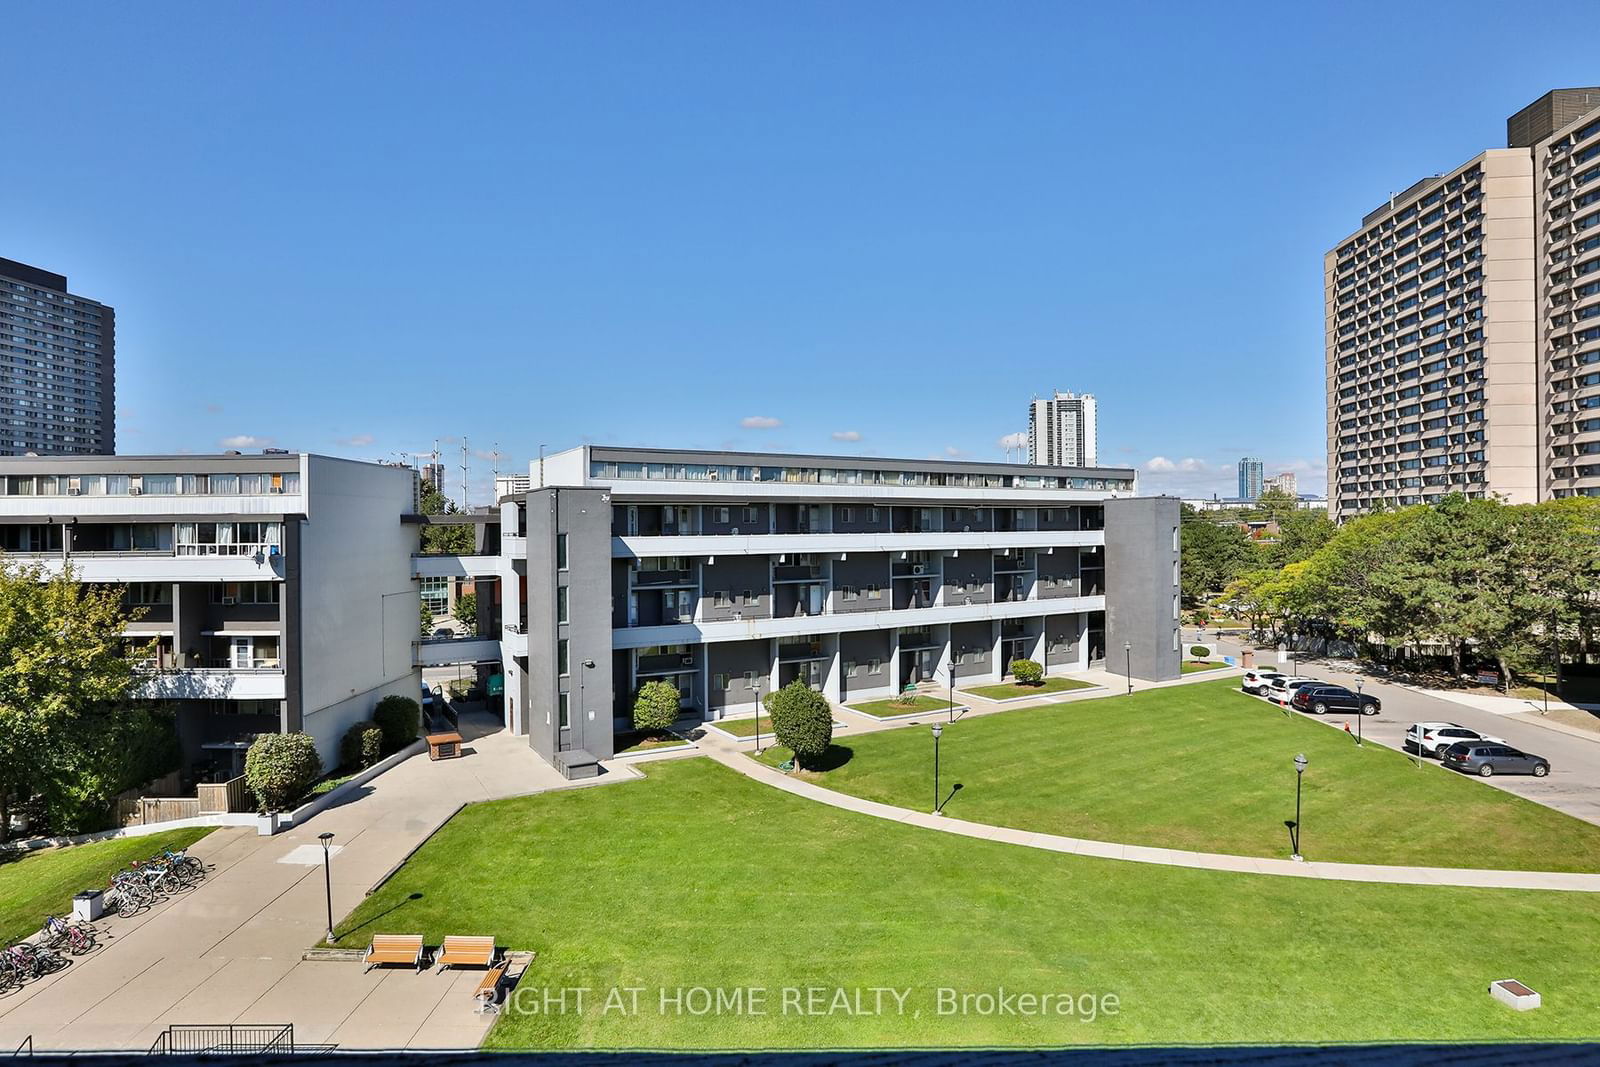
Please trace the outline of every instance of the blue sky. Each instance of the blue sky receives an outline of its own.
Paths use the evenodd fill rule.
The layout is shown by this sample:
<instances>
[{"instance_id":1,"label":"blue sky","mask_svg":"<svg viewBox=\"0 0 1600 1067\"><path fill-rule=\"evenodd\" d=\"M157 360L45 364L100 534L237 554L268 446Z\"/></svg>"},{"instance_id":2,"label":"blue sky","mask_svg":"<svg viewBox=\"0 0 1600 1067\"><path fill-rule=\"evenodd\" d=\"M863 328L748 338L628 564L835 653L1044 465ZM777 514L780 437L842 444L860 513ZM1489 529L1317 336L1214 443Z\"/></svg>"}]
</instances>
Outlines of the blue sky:
<instances>
[{"instance_id":1,"label":"blue sky","mask_svg":"<svg viewBox=\"0 0 1600 1067\"><path fill-rule=\"evenodd\" d=\"M1005 3L47 4L8 7L0 254L68 274L73 289L118 307L120 452L202 451L267 444L375 459L469 441L478 503L491 466L524 470L540 444L615 443L1001 458L1000 438L1025 428L1028 397L1058 387L1099 395L1102 463L1140 466L1150 488L1230 493L1235 459L1248 452L1321 487L1324 449L1321 254L1390 192L1504 142L1504 118L1550 88L1600 80L1584 49L1552 49L1513 5L1257 5Z\"/></svg>"}]
</instances>

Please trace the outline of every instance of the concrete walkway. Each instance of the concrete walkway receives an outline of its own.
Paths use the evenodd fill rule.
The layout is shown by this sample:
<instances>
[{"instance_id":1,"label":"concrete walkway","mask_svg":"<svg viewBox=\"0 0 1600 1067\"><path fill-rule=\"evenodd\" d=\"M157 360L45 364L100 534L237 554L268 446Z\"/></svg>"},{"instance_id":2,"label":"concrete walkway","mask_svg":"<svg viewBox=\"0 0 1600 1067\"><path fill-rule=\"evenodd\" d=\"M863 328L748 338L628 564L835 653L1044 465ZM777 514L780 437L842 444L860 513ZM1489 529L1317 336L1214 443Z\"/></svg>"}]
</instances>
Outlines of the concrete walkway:
<instances>
[{"instance_id":1,"label":"concrete walkway","mask_svg":"<svg viewBox=\"0 0 1600 1067\"><path fill-rule=\"evenodd\" d=\"M219 829L191 850L214 868L201 886L139 917L106 919L104 944L60 973L0 997L0 1049L12 1049L31 1034L37 1050L145 1050L169 1024L294 1024L296 1044L331 1044L343 1049L476 1048L494 1017L476 1014L470 994L481 975L470 972L417 973L404 969L365 970L358 962L304 962L301 953L322 938L327 920L320 832L336 834L331 865L333 915L349 914L377 882L466 802L639 778L623 766L587 783L570 783L494 720L463 719L466 756L432 763L424 755L411 758L370 782L357 796L278 836L262 839L249 830Z\"/></svg>"},{"instance_id":2,"label":"concrete walkway","mask_svg":"<svg viewBox=\"0 0 1600 1067\"><path fill-rule=\"evenodd\" d=\"M1089 840L976 823L862 799L800 780L753 760L745 750L752 744L731 742L711 735L701 742L701 751L728 767L766 785L843 810L951 834L1062 853L1179 867L1316 879L1412 885L1557 890L1600 893L1600 874L1482 870L1310 862L1195 852Z\"/></svg>"}]
</instances>

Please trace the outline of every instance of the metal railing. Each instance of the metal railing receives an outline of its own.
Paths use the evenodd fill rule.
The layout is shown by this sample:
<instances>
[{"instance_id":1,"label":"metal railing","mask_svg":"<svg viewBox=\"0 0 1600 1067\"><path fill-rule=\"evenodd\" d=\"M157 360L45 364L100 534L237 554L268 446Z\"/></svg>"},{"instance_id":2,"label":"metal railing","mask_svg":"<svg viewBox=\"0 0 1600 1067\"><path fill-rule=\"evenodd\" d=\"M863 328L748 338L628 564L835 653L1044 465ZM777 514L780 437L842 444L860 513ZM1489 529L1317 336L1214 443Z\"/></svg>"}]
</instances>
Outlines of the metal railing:
<instances>
[{"instance_id":1,"label":"metal railing","mask_svg":"<svg viewBox=\"0 0 1600 1067\"><path fill-rule=\"evenodd\" d=\"M293 1025L264 1025L230 1024L196 1025L181 1024L171 1026L158 1037L149 1050L150 1054L192 1055L197 1054L227 1054L254 1055L271 1052L292 1054L295 1050Z\"/></svg>"},{"instance_id":2,"label":"metal railing","mask_svg":"<svg viewBox=\"0 0 1600 1067\"><path fill-rule=\"evenodd\" d=\"M12 1054L13 1059L24 1056L32 1057L33 1053L33 1038L29 1034L21 1043Z\"/></svg>"}]
</instances>

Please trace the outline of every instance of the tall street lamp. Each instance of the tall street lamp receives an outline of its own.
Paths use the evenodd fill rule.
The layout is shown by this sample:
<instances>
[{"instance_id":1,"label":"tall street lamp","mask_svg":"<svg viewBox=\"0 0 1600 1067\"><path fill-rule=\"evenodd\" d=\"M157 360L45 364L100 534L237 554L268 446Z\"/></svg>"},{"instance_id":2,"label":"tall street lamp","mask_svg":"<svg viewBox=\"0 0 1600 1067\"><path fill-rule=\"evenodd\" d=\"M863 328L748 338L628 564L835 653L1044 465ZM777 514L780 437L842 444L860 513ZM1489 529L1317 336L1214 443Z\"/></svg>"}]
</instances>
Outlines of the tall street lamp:
<instances>
[{"instance_id":1,"label":"tall street lamp","mask_svg":"<svg viewBox=\"0 0 1600 1067\"><path fill-rule=\"evenodd\" d=\"M1307 757L1303 753L1295 755L1293 762L1296 772L1296 815L1293 825L1293 853L1291 858L1296 861L1303 861L1303 857L1300 851L1301 813L1301 786L1304 772L1308 763Z\"/></svg>"},{"instance_id":2,"label":"tall street lamp","mask_svg":"<svg viewBox=\"0 0 1600 1067\"><path fill-rule=\"evenodd\" d=\"M325 893L327 910L327 920L326 939L331 944L335 942L334 926L331 901L331 885L330 846L335 834L326 831L317 836L324 850Z\"/></svg>"},{"instance_id":3,"label":"tall street lamp","mask_svg":"<svg viewBox=\"0 0 1600 1067\"><path fill-rule=\"evenodd\" d=\"M1130 695L1133 691L1131 675L1131 642L1125 641L1125 664L1127 683L1127 691Z\"/></svg>"},{"instance_id":4,"label":"tall street lamp","mask_svg":"<svg viewBox=\"0 0 1600 1067\"><path fill-rule=\"evenodd\" d=\"M947 669L949 674L949 722L954 723L954 709L955 705L954 696L956 685L956 669L953 657Z\"/></svg>"},{"instance_id":5,"label":"tall street lamp","mask_svg":"<svg viewBox=\"0 0 1600 1067\"><path fill-rule=\"evenodd\" d=\"M1362 722L1365 717L1365 710L1362 698L1363 679L1358 678L1356 682L1357 694L1357 724L1356 743L1357 747L1363 747L1362 734Z\"/></svg>"},{"instance_id":6,"label":"tall street lamp","mask_svg":"<svg viewBox=\"0 0 1600 1067\"><path fill-rule=\"evenodd\" d=\"M1560 673L1561 669L1559 637L1557 630L1558 620L1553 608L1550 620L1550 629L1551 645L1555 654L1551 657L1551 669L1548 673L1543 689L1543 706L1542 715L1547 716L1549 709L1549 691L1552 684L1559 684Z\"/></svg>"},{"instance_id":7,"label":"tall street lamp","mask_svg":"<svg viewBox=\"0 0 1600 1067\"><path fill-rule=\"evenodd\" d=\"M942 815L942 806L940 802L939 765L939 742L942 731L944 725L935 723L931 728L935 744L934 751L934 794L935 804L932 814L937 815Z\"/></svg>"},{"instance_id":8,"label":"tall street lamp","mask_svg":"<svg viewBox=\"0 0 1600 1067\"><path fill-rule=\"evenodd\" d=\"M762 713L761 682L759 678L755 679L756 710L755 722L756 732L754 755L760 756L762 752L761 733L761 727L760 720Z\"/></svg>"}]
</instances>

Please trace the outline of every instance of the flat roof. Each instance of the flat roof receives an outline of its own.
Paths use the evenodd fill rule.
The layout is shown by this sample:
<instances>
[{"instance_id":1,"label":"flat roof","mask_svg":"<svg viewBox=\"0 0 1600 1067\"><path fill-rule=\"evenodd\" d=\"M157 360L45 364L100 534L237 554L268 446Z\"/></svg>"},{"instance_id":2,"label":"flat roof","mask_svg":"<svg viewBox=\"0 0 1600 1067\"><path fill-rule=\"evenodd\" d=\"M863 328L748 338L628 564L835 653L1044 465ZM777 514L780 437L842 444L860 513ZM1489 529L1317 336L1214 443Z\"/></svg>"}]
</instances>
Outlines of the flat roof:
<instances>
[{"instance_id":1,"label":"flat roof","mask_svg":"<svg viewBox=\"0 0 1600 1067\"><path fill-rule=\"evenodd\" d=\"M683 462L739 466L814 466L864 470L925 471L1076 477L1133 478L1137 472L1132 468L1112 467L1064 467L990 461L893 458L846 455L725 451L588 445L590 458L610 461Z\"/></svg>"}]
</instances>

